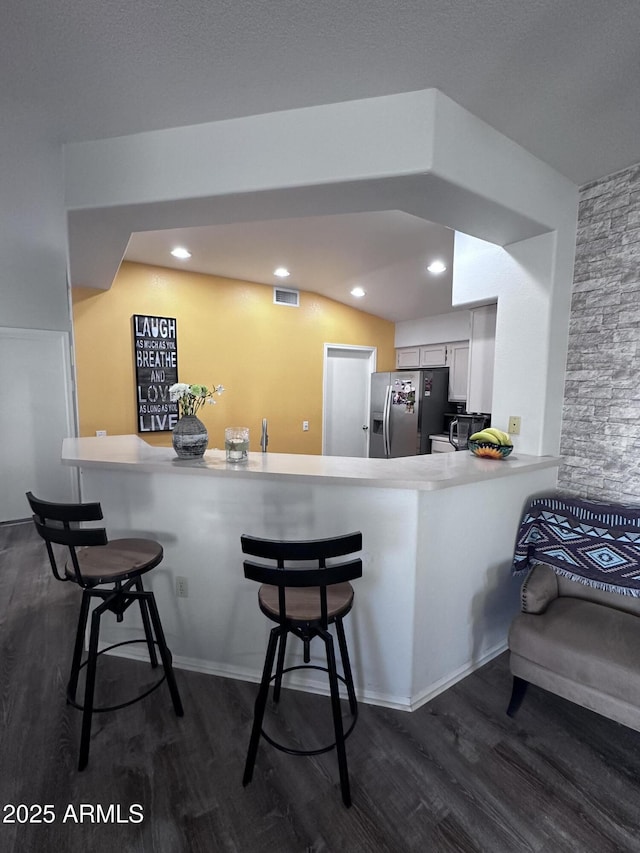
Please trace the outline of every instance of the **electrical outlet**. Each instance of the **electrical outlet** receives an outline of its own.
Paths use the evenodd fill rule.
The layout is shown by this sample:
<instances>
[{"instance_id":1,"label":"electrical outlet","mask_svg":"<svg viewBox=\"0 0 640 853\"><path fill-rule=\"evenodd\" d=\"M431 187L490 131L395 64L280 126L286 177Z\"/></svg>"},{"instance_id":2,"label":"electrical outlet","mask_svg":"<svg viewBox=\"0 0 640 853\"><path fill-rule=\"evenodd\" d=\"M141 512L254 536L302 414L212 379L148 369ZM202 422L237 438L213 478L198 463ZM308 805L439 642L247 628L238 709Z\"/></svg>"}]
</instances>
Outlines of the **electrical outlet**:
<instances>
[{"instance_id":1,"label":"electrical outlet","mask_svg":"<svg viewBox=\"0 0 640 853\"><path fill-rule=\"evenodd\" d=\"M177 576L175 580L176 597L188 598L188 581L186 577Z\"/></svg>"},{"instance_id":2,"label":"electrical outlet","mask_svg":"<svg viewBox=\"0 0 640 853\"><path fill-rule=\"evenodd\" d=\"M309 429L309 421L305 421L307 420L303 421L302 426L303 431L308 431Z\"/></svg>"},{"instance_id":3,"label":"electrical outlet","mask_svg":"<svg viewBox=\"0 0 640 853\"><path fill-rule=\"evenodd\" d=\"M517 435L520 433L521 423L521 416L509 416L507 432L512 435Z\"/></svg>"},{"instance_id":4,"label":"electrical outlet","mask_svg":"<svg viewBox=\"0 0 640 853\"><path fill-rule=\"evenodd\" d=\"M107 431L105 430L96 430L96 436L99 437L103 437L107 435Z\"/></svg>"}]
</instances>

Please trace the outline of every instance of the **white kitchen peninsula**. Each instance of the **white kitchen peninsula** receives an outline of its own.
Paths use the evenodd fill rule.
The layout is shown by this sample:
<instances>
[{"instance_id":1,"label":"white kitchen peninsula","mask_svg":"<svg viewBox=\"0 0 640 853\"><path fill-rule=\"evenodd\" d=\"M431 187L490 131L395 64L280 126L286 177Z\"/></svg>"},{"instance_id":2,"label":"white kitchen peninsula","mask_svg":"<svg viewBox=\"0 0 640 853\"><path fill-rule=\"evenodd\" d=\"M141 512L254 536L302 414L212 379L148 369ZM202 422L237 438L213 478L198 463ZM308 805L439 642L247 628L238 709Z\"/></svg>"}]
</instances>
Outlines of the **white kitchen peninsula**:
<instances>
[{"instance_id":1,"label":"white kitchen peninsula","mask_svg":"<svg viewBox=\"0 0 640 853\"><path fill-rule=\"evenodd\" d=\"M239 536L244 533L273 538L316 538L361 530L363 535L363 578L355 582L355 606L345 623L359 697L367 702L411 711L506 648L507 627L518 606L519 581L511 579L510 567L518 521L528 497L555 488L559 458L512 455L505 461L483 460L464 452L386 460L250 452L247 464L226 463L224 451L208 451L200 461L177 460L172 449L150 446L135 435L64 440L62 462L80 468L82 499L101 501L109 535L149 536L162 542L166 559L148 578L156 594L175 666L242 679L259 680L270 625L258 609L256 584L244 580ZM137 637L141 627L126 620L104 638L110 642ZM188 598L175 598L175 577L188 578ZM297 685L325 692L323 679L305 680L301 672Z\"/></svg>"}]
</instances>

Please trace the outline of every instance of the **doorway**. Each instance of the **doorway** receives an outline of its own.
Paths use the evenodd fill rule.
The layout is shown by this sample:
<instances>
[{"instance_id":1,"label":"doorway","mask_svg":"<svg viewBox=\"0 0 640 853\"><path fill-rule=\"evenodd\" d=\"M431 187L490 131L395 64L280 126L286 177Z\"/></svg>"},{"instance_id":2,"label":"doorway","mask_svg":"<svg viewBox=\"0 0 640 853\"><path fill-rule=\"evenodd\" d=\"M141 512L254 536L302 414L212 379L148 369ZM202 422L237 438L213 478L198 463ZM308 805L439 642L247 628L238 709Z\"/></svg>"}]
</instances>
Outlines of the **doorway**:
<instances>
[{"instance_id":1,"label":"doorway","mask_svg":"<svg viewBox=\"0 0 640 853\"><path fill-rule=\"evenodd\" d=\"M336 456L367 457L370 397L370 375L376 371L377 349L371 347L325 344L324 351L323 416L323 455Z\"/></svg>"}]
</instances>

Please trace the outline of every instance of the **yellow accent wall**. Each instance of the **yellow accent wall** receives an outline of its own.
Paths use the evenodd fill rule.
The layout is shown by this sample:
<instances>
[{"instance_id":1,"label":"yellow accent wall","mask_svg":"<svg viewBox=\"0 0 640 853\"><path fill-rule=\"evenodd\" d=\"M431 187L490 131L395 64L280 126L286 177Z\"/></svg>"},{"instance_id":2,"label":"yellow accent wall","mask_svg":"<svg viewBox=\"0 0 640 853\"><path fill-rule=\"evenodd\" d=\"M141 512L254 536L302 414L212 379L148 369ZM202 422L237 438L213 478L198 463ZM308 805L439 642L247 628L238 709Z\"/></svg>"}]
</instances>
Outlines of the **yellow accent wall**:
<instances>
[{"instance_id":1,"label":"yellow accent wall","mask_svg":"<svg viewBox=\"0 0 640 853\"><path fill-rule=\"evenodd\" d=\"M109 292L77 287L72 290L80 434L89 437L102 428L110 434L129 434L137 431L135 374L131 317L137 313L177 318L178 376L181 382L226 386L215 406L205 405L198 414L209 430L209 447L224 447L224 426L243 425L250 427L251 450L258 450L262 417L269 418L269 451L320 454L322 450L323 355L325 343L377 347L377 370L391 370L395 368L394 324L313 293L300 291L300 308L273 304L273 288L267 285L124 262ZM171 446L170 432L140 433L148 443ZM309 420L309 432L302 432L302 420Z\"/></svg>"}]
</instances>

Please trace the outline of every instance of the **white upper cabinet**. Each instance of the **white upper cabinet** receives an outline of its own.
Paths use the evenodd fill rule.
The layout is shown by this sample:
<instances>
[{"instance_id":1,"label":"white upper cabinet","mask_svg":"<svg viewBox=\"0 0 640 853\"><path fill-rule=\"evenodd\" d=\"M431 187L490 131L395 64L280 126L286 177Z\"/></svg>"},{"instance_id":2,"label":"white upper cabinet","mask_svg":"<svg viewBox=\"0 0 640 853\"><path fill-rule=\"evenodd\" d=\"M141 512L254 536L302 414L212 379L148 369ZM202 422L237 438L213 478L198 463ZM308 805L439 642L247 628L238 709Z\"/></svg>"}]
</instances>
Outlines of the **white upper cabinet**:
<instances>
[{"instance_id":1,"label":"white upper cabinet","mask_svg":"<svg viewBox=\"0 0 640 853\"><path fill-rule=\"evenodd\" d=\"M420 347L404 347L396 350L396 369L409 369L418 368L420 364Z\"/></svg>"},{"instance_id":2,"label":"white upper cabinet","mask_svg":"<svg viewBox=\"0 0 640 853\"><path fill-rule=\"evenodd\" d=\"M396 369L413 369L439 367L449 367L449 400L458 402L465 401L467 394L469 363L469 340L457 342L398 348L396 352Z\"/></svg>"},{"instance_id":3,"label":"white upper cabinet","mask_svg":"<svg viewBox=\"0 0 640 853\"><path fill-rule=\"evenodd\" d=\"M430 345L409 347L404 347L396 349L396 369L413 369L434 367L447 366L447 344Z\"/></svg>"},{"instance_id":4,"label":"white upper cabinet","mask_svg":"<svg viewBox=\"0 0 640 853\"><path fill-rule=\"evenodd\" d=\"M467 400L469 368L469 351L470 353L469 341L463 341L449 344L447 353L449 370L449 401L462 402Z\"/></svg>"},{"instance_id":5,"label":"white upper cabinet","mask_svg":"<svg viewBox=\"0 0 640 853\"><path fill-rule=\"evenodd\" d=\"M497 306L494 304L477 308L471 311L471 329L467 407L468 412L492 412L492 407L495 347L496 321Z\"/></svg>"},{"instance_id":6,"label":"white upper cabinet","mask_svg":"<svg viewBox=\"0 0 640 853\"><path fill-rule=\"evenodd\" d=\"M447 357L448 344L437 344L435 345L423 346L419 347L420 359L419 367L423 368L445 366L448 364Z\"/></svg>"}]
</instances>

